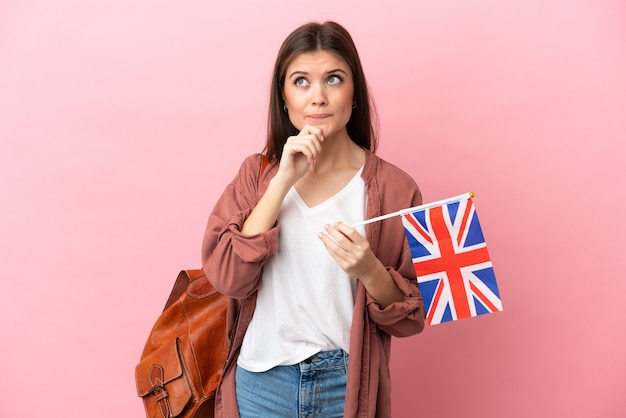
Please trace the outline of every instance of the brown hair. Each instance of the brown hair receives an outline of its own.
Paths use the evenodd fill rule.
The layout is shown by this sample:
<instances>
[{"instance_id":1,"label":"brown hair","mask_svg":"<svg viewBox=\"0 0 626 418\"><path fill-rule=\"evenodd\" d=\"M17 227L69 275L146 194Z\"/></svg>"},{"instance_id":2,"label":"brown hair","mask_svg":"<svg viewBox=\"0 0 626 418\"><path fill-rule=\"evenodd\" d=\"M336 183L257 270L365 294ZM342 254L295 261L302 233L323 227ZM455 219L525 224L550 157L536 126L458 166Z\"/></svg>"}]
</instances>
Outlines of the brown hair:
<instances>
[{"instance_id":1,"label":"brown hair","mask_svg":"<svg viewBox=\"0 0 626 418\"><path fill-rule=\"evenodd\" d=\"M265 149L266 156L271 157L281 158L284 145L289 136L297 135L298 131L290 122L288 113L284 111L283 91L287 68L299 54L318 51L328 51L338 56L344 60L352 71L354 87L354 98L356 105L347 124L347 132L354 143L375 153L377 142L376 130L373 123L376 117L374 106L369 97L366 80L362 68L359 56L352 38L345 28L334 22L329 21L324 23L308 23L294 30L284 41L278 53L274 68L271 86L268 121L267 143Z\"/></svg>"}]
</instances>

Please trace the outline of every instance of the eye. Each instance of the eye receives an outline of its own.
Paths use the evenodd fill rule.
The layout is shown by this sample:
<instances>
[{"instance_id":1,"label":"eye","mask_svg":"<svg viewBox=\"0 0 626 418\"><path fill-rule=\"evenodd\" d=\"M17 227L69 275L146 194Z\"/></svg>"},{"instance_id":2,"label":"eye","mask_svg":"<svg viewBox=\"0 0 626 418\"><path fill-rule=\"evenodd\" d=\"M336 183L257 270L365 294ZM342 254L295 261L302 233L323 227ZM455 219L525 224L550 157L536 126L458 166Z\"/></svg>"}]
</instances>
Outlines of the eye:
<instances>
[{"instance_id":1,"label":"eye","mask_svg":"<svg viewBox=\"0 0 626 418\"><path fill-rule=\"evenodd\" d=\"M307 79L303 77L298 77L298 78L294 80L294 84L299 87L304 87L309 85L307 84L309 84Z\"/></svg>"},{"instance_id":2,"label":"eye","mask_svg":"<svg viewBox=\"0 0 626 418\"><path fill-rule=\"evenodd\" d=\"M341 84L343 80L340 76L336 75L330 75L327 80L327 82L331 85L336 85Z\"/></svg>"}]
</instances>

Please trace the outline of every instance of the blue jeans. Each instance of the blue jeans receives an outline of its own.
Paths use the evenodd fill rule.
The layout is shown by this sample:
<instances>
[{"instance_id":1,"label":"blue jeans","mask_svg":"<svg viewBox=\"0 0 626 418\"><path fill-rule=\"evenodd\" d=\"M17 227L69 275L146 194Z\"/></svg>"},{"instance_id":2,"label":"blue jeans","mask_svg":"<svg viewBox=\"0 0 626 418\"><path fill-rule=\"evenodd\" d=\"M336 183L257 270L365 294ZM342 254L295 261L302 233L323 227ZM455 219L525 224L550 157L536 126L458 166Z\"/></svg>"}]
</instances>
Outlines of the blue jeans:
<instances>
[{"instance_id":1,"label":"blue jeans","mask_svg":"<svg viewBox=\"0 0 626 418\"><path fill-rule=\"evenodd\" d=\"M256 373L248 371L238 366L236 372L236 395L240 418L322 418L343 418L348 360L348 354L341 350L335 350L326 352L321 352L296 365L275 367L265 372Z\"/></svg>"}]
</instances>

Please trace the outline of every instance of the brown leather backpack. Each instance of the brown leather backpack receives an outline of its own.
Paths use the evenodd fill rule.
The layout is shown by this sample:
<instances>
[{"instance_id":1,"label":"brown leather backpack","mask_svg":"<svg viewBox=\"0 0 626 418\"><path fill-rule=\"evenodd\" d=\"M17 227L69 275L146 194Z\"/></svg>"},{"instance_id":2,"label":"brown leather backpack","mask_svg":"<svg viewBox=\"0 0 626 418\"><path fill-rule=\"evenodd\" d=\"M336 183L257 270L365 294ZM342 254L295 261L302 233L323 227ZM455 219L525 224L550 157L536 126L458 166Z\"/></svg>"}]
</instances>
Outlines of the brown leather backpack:
<instances>
[{"instance_id":1,"label":"brown leather backpack","mask_svg":"<svg viewBox=\"0 0 626 418\"><path fill-rule=\"evenodd\" d=\"M217 292L207 279L202 270L188 270L180 272L164 310L153 327L135 371L137 393L142 398L147 418L200 417L213 417L215 394L227 357L229 344L226 334L226 313L229 298Z\"/></svg>"},{"instance_id":2,"label":"brown leather backpack","mask_svg":"<svg viewBox=\"0 0 626 418\"><path fill-rule=\"evenodd\" d=\"M135 370L136 387L138 396L142 398L147 418L212 418L214 414L215 394L228 356L229 344L226 328L226 320L229 298L217 292L206 277L202 270L185 270L180 272L163 311L152 328L139 362ZM269 163L266 156L259 154L260 162L257 183Z\"/></svg>"}]
</instances>

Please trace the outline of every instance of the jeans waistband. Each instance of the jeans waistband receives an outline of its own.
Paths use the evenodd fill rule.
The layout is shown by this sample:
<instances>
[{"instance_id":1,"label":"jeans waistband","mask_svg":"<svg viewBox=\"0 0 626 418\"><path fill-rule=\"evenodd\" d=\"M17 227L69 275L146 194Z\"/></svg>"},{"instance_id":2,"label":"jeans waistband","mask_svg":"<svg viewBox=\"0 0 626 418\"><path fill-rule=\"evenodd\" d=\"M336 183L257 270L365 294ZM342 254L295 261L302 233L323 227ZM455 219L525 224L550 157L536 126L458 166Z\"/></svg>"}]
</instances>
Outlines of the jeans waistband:
<instances>
[{"instance_id":1,"label":"jeans waistband","mask_svg":"<svg viewBox=\"0 0 626 418\"><path fill-rule=\"evenodd\" d=\"M345 351L341 349L319 352L299 363L300 371L331 369L343 367L347 368L349 356Z\"/></svg>"}]
</instances>

